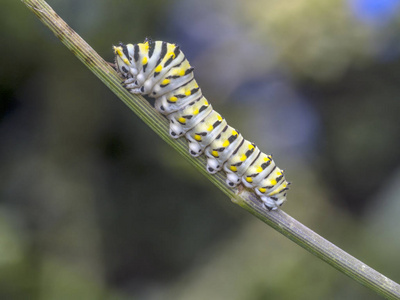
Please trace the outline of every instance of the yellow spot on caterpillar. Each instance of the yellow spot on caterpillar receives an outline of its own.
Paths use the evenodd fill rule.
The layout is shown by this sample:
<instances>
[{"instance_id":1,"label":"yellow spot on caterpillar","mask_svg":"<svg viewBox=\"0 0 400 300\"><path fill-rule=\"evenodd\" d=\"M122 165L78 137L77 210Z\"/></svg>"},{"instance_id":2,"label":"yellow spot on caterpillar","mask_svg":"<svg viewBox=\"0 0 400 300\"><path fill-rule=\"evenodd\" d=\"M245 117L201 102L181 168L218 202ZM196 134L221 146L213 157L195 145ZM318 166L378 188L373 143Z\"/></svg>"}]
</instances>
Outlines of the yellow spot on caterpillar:
<instances>
[{"instance_id":1,"label":"yellow spot on caterpillar","mask_svg":"<svg viewBox=\"0 0 400 300\"><path fill-rule=\"evenodd\" d=\"M164 79L161 83L161 85L166 85L170 83L170 80L168 79Z\"/></svg>"},{"instance_id":2,"label":"yellow spot on caterpillar","mask_svg":"<svg viewBox=\"0 0 400 300\"><path fill-rule=\"evenodd\" d=\"M144 65L147 64L148 60L147 56L146 58L145 56L142 60L142 64Z\"/></svg>"},{"instance_id":3,"label":"yellow spot on caterpillar","mask_svg":"<svg viewBox=\"0 0 400 300\"><path fill-rule=\"evenodd\" d=\"M229 146L230 142L227 140L225 140L222 145L224 147L225 147Z\"/></svg>"},{"instance_id":4,"label":"yellow spot on caterpillar","mask_svg":"<svg viewBox=\"0 0 400 300\"><path fill-rule=\"evenodd\" d=\"M211 154L215 157L219 157L219 153L217 151L213 150Z\"/></svg>"},{"instance_id":5,"label":"yellow spot on caterpillar","mask_svg":"<svg viewBox=\"0 0 400 300\"><path fill-rule=\"evenodd\" d=\"M205 107L206 106L209 106L209 104L207 100L204 102Z\"/></svg>"},{"instance_id":6,"label":"yellow spot on caterpillar","mask_svg":"<svg viewBox=\"0 0 400 300\"><path fill-rule=\"evenodd\" d=\"M250 183L254 182L252 181L254 180L250 177L246 177L246 181Z\"/></svg>"},{"instance_id":7,"label":"yellow spot on caterpillar","mask_svg":"<svg viewBox=\"0 0 400 300\"><path fill-rule=\"evenodd\" d=\"M256 171L257 173L261 173L263 170L261 166L258 166L256 169Z\"/></svg>"},{"instance_id":8,"label":"yellow spot on caterpillar","mask_svg":"<svg viewBox=\"0 0 400 300\"><path fill-rule=\"evenodd\" d=\"M139 52L142 53L148 53L149 47L149 43L147 42L145 43L140 43L138 44L139 48Z\"/></svg>"},{"instance_id":9,"label":"yellow spot on caterpillar","mask_svg":"<svg viewBox=\"0 0 400 300\"><path fill-rule=\"evenodd\" d=\"M208 130L209 132L213 130L214 129L213 125L211 125L207 128L207 132Z\"/></svg>"},{"instance_id":10,"label":"yellow spot on caterpillar","mask_svg":"<svg viewBox=\"0 0 400 300\"><path fill-rule=\"evenodd\" d=\"M175 58L175 53L174 52L171 52L167 53L166 57L169 57L173 59Z\"/></svg>"},{"instance_id":11,"label":"yellow spot on caterpillar","mask_svg":"<svg viewBox=\"0 0 400 300\"><path fill-rule=\"evenodd\" d=\"M162 67L160 64L159 67L158 65L155 69L155 72L159 73L160 71L161 73Z\"/></svg>"},{"instance_id":12,"label":"yellow spot on caterpillar","mask_svg":"<svg viewBox=\"0 0 400 300\"><path fill-rule=\"evenodd\" d=\"M123 52L122 47L115 47L114 45L114 53L119 55L122 60L123 60L125 64L130 65L130 63L128 59L126 58L122 58L124 57L124 53Z\"/></svg>"},{"instance_id":13,"label":"yellow spot on caterpillar","mask_svg":"<svg viewBox=\"0 0 400 300\"><path fill-rule=\"evenodd\" d=\"M231 171L236 172L237 171L237 167L236 166L232 166L230 167Z\"/></svg>"},{"instance_id":14,"label":"yellow spot on caterpillar","mask_svg":"<svg viewBox=\"0 0 400 300\"><path fill-rule=\"evenodd\" d=\"M178 73L179 76L184 76L185 74L185 70L184 69L180 69Z\"/></svg>"},{"instance_id":15,"label":"yellow spot on caterpillar","mask_svg":"<svg viewBox=\"0 0 400 300\"><path fill-rule=\"evenodd\" d=\"M191 95L191 90L187 90L185 93L186 97L187 96Z\"/></svg>"},{"instance_id":16,"label":"yellow spot on caterpillar","mask_svg":"<svg viewBox=\"0 0 400 300\"><path fill-rule=\"evenodd\" d=\"M266 162L270 160L270 158L269 157L265 157L264 160Z\"/></svg>"},{"instance_id":17,"label":"yellow spot on caterpillar","mask_svg":"<svg viewBox=\"0 0 400 300\"><path fill-rule=\"evenodd\" d=\"M185 124L186 120L185 118L181 117L178 119L179 122Z\"/></svg>"},{"instance_id":18,"label":"yellow spot on caterpillar","mask_svg":"<svg viewBox=\"0 0 400 300\"><path fill-rule=\"evenodd\" d=\"M266 188L261 187L260 189L259 187L259 190L261 193L265 193L266 192Z\"/></svg>"},{"instance_id":19,"label":"yellow spot on caterpillar","mask_svg":"<svg viewBox=\"0 0 400 300\"><path fill-rule=\"evenodd\" d=\"M219 114L217 118L219 120L217 121L222 121L223 119Z\"/></svg>"},{"instance_id":20,"label":"yellow spot on caterpillar","mask_svg":"<svg viewBox=\"0 0 400 300\"><path fill-rule=\"evenodd\" d=\"M237 131L233 130L232 133L232 135L236 136L237 135L238 135Z\"/></svg>"},{"instance_id":21,"label":"yellow spot on caterpillar","mask_svg":"<svg viewBox=\"0 0 400 300\"><path fill-rule=\"evenodd\" d=\"M171 102L175 102L179 99L177 97L173 96L168 100Z\"/></svg>"},{"instance_id":22,"label":"yellow spot on caterpillar","mask_svg":"<svg viewBox=\"0 0 400 300\"><path fill-rule=\"evenodd\" d=\"M199 112L198 108L197 110L196 108L193 112L193 115L197 115Z\"/></svg>"},{"instance_id":23,"label":"yellow spot on caterpillar","mask_svg":"<svg viewBox=\"0 0 400 300\"><path fill-rule=\"evenodd\" d=\"M250 150L254 149L254 146L251 144L249 144L248 149Z\"/></svg>"},{"instance_id":24,"label":"yellow spot on caterpillar","mask_svg":"<svg viewBox=\"0 0 400 300\"><path fill-rule=\"evenodd\" d=\"M245 161L247 158L248 157L244 154L242 154L242 156L240 158L241 161Z\"/></svg>"},{"instance_id":25,"label":"yellow spot on caterpillar","mask_svg":"<svg viewBox=\"0 0 400 300\"><path fill-rule=\"evenodd\" d=\"M194 137L195 140L200 141L201 141L202 137L201 136L196 134Z\"/></svg>"},{"instance_id":26,"label":"yellow spot on caterpillar","mask_svg":"<svg viewBox=\"0 0 400 300\"><path fill-rule=\"evenodd\" d=\"M274 179L271 179L270 181L271 185L276 185L277 183L278 182Z\"/></svg>"},{"instance_id":27,"label":"yellow spot on caterpillar","mask_svg":"<svg viewBox=\"0 0 400 300\"><path fill-rule=\"evenodd\" d=\"M119 55L121 58L123 55L122 48L120 47L115 47L114 45L114 53Z\"/></svg>"}]
</instances>

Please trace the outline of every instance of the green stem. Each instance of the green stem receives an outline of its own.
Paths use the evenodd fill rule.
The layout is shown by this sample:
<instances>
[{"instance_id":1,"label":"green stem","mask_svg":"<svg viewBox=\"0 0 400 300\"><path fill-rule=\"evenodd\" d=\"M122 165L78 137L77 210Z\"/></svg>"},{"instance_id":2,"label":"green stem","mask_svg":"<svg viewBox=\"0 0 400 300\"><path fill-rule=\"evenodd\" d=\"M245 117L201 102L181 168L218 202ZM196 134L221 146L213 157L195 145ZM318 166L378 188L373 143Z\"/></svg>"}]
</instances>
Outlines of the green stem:
<instances>
[{"instance_id":1,"label":"green stem","mask_svg":"<svg viewBox=\"0 0 400 300\"><path fill-rule=\"evenodd\" d=\"M224 178L220 171L216 176L209 175L205 169L205 158L195 159L188 154L186 141L182 139L176 140L169 137L169 125L167 120L153 109L149 103L142 97L130 94L121 84L121 80L113 69L75 32L61 19L45 1L39 0L21 0L65 45L77 57L134 112L163 139L187 159L201 172L237 204L305 249L345 274L366 286L380 295L389 299L400 299L400 286L394 282L345 252L280 210L270 212L265 209L255 195L247 190L231 190L226 186Z\"/></svg>"}]
</instances>

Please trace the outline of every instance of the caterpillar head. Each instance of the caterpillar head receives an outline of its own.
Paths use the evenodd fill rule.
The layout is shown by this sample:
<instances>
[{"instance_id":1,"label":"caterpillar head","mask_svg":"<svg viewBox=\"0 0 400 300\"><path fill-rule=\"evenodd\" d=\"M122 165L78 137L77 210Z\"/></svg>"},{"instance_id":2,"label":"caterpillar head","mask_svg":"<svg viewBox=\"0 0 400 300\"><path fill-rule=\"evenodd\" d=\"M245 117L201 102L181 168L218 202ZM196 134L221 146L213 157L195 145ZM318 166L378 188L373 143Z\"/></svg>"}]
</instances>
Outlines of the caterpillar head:
<instances>
[{"instance_id":1,"label":"caterpillar head","mask_svg":"<svg viewBox=\"0 0 400 300\"><path fill-rule=\"evenodd\" d=\"M127 45L120 43L119 46L114 46L113 49L115 56L115 61L117 72L123 76L125 78L129 78L137 74L137 71L133 64L131 63L132 59L129 53L131 44Z\"/></svg>"}]
</instances>

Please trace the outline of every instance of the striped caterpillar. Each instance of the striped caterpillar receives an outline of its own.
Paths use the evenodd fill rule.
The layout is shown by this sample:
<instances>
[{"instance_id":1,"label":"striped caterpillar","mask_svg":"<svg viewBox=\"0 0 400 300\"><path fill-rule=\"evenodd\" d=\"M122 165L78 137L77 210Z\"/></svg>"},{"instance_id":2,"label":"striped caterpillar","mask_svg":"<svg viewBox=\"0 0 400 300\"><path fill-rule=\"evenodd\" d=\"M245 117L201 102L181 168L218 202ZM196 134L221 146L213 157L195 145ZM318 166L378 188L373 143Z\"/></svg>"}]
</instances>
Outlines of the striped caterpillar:
<instances>
[{"instance_id":1,"label":"striped caterpillar","mask_svg":"<svg viewBox=\"0 0 400 300\"><path fill-rule=\"evenodd\" d=\"M145 95L155 99L155 108L170 120L170 136L175 139L184 136L188 142L190 155L196 157L204 153L207 159L207 171L212 174L222 170L226 173L226 183L232 189L241 183L245 186L254 190L268 210L277 209L286 199L286 193L289 184L285 179L283 171L276 166L271 156L261 152L255 144L244 139L240 133L227 124L226 120L214 110L203 95L193 75L193 68L177 45L161 41L153 42L147 39L143 43L114 46L115 62L118 73L125 79L124 85L131 93Z\"/></svg>"}]
</instances>

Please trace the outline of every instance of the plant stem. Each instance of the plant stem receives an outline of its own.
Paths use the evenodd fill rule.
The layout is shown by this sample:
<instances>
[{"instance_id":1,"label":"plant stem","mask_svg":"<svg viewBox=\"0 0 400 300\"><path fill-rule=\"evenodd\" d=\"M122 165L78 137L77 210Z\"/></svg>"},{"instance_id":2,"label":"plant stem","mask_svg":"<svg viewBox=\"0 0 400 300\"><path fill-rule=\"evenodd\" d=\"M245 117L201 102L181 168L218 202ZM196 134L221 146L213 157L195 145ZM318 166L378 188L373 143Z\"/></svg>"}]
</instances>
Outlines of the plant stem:
<instances>
[{"instance_id":1,"label":"plant stem","mask_svg":"<svg viewBox=\"0 0 400 300\"><path fill-rule=\"evenodd\" d=\"M267 211L253 193L245 189L235 190L229 189L221 172L214 176L209 174L205 168L205 157L193 158L188 154L186 142L182 139L175 140L169 137L169 122L162 116L142 97L130 94L121 84L121 80L113 69L74 31L63 21L45 1L37 0L21 0L65 45L79 59L135 113L163 139L187 159L202 173L216 185L237 204L305 249L345 274L387 299L400 299L400 286L396 283L345 252L320 236L281 210L273 211Z\"/></svg>"}]
</instances>

